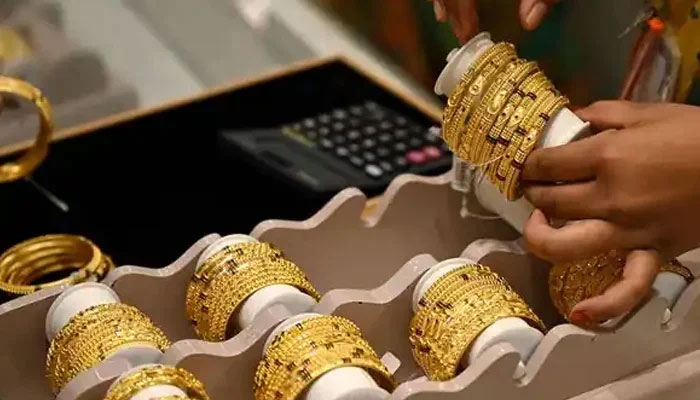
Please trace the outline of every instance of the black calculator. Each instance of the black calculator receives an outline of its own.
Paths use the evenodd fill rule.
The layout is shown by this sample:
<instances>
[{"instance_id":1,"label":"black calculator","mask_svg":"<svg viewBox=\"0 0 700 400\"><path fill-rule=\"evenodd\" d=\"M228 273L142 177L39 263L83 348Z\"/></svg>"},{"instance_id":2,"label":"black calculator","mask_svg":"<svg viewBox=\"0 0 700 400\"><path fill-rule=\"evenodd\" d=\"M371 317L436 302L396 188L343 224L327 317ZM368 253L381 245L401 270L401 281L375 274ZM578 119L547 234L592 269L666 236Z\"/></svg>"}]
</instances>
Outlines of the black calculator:
<instances>
[{"instance_id":1,"label":"black calculator","mask_svg":"<svg viewBox=\"0 0 700 400\"><path fill-rule=\"evenodd\" d=\"M246 131L229 131L220 133L223 145L233 146L249 155L254 160L288 179L313 191L323 193L336 192L348 187L357 187L368 193L374 193L384 189L397 174L408 173L424 175L433 175L443 173L451 167L452 157L446 145L430 126L422 125L373 101L367 101L346 107L334 109L271 129L258 129Z\"/></svg>"}]
</instances>

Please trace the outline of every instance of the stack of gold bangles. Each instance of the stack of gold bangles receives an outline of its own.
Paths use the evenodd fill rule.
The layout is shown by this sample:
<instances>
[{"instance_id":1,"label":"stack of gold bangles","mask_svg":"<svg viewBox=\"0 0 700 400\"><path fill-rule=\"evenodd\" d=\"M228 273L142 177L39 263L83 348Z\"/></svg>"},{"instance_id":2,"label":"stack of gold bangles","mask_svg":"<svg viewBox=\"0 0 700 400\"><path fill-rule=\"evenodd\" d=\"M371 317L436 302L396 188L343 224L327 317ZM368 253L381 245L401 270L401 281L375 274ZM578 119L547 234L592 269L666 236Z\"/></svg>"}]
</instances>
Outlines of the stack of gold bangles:
<instances>
[{"instance_id":1,"label":"stack of gold bangles","mask_svg":"<svg viewBox=\"0 0 700 400\"><path fill-rule=\"evenodd\" d=\"M546 76L542 73L534 62L526 62L517 57L513 45L506 43L498 43L484 52L463 75L458 85L448 100L443 116L442 135L448 146L457 156L480 168L509 200L514 200L521 196L518 189L520 175L525 161L534 148L540 134L549 120L568 103L568 99L560 94Z\"/></svg>"},{"instance_id":2,"label":"stack of gold bangles","mask_svg":"<svg viewBox=\"0 0 700 400\"><path fill-rule=\"evenodd\" d=\"M325 373L337 368L353 366L365 369L381 387L391 392L395 385L392 376L376 353L363 337L358 327L347 319L334 316L318 316L302 321L276 336L266 351L263 358L259 364L254 379L254 392L256 400L294 400L315 380Z\"/></svg>"},{"instance_id":3,"label":"stack of gold bangles","mask_svg":"<svg viewBox=\"0 0 700 400\"><path fill-rule=\"evenodd\" d=\"M511 317L521 318L537 329L545 330L544 324L525 302L510 286L503 278L494 273L487 267L476 264L462 266L440 277L425 293L419 302L418 309L410 323L409 336L415 360L431 380L443 381L451 379L457 375L461 359L472 343L484 330L500 319Z\"/></svg>"},{"instance_id":4,"label":"stack of gold bangles","mask_svg":"<svg viewBox=\"0 0 700 400\"><path fill-rule=\"evenodd\" d=\"M53 339L48 350L46 368L49 381L52 391L56 394L61 391L67 383L80 373L93 367L126 347L142 345L149 346L163 351L170 346L170 342L160 329L144 314L134 307L120 303L95 305L74 316L57 334Z\"/></svg>"},{"instance_id":5,"label":"stack of gold bangles","mask_svg":"<svg viewBox=\"0 0 700 400\"><path fill-rule=\"evenodd\" d=\"M25 154L13 161L0 165L0 183L11 182L27 176L37 168L45 158L48 153L50 139L53 128L53 119L50 104L40 91L33 86L21 80L0 76L0 94L16 95L33 103L38 110L39 120L39 132L33 144Z\"/></svg>"},{"instance_id":6,"label":"stack of gold bangles","mask_svg":"<svg viewBox=\"0 0 700 400\"><path fill-rule=\"evenodd\" d=\"M308 280L303 271L290 261L284 258L281 252L268 243L250 242L225 247L210 257L198 268L189 284L186 296L186 311L199 337L209 341L221 341L225 339L229 320L240 304L256 291L262 288L277 284L284 284L293 286L318 300L320 296Z\"/></svg>"},{"instance_id":7,"label":"stack of gold bangles","mask_svg":"<svg viewBox=\"0 0 700 400\"><path fill-rule=\"evenodd\" d=\"M204 385L197 378L187 371L183 369L169 366L159 365L153 365L140 368L117 381L108 392L104 400L129 400L138 393L143 390L150 387L162 385L168 385L176 387L186 393L187 397L175 396L160 398L160 400L170 399L185 400L209 400L209 397L205 390Z\"/></svg>"},{"instance_id":8,"label":"stack of gold bangles","mask_svg":"<svg viewBox=\"0 0 700 400\"><path fill-rule=\"evenodd\" d=\"M114 266L110 257L102 253L100 249L88 239L80 236L61 234L43 236L31 239L16 245L4 252L0 257L0 290L11 294L22 295L32 293L47 287L78 284L85 281L102 279ZM33 284L38 280L51 274L72 271L71 275L62 279L40 284Z\"/></svg>"},{"instance_id":9,"label":"stack of gold bangles","mask_svg":"<svg viewBox=\"0 0 700 400\"><path fill-rule=\"evenodd\" d=\"M606 290L619 281L622 277L625 260L624 254L619 251L611 251L583 261L559 264L554 266L550 271L549 280L549 286L550 296L555 306L563 317L569 319L571 311L575 305L584 300L603 294ZM660 272L672 272L682 277L689 283L693 281L694 277L691 271L676 260L660 267Z\"/></svg>"}]
</instances>

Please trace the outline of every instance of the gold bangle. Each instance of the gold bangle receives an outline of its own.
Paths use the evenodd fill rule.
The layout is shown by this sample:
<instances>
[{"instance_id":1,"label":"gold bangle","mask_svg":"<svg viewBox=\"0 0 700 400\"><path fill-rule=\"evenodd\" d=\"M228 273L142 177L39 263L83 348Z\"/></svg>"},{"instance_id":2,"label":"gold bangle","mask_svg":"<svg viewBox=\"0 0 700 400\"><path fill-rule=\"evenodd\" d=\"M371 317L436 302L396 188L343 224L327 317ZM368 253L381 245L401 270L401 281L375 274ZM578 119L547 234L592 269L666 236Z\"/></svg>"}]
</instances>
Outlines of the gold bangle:
<instances>
[{"instance_id":1,"label":"gold bangle","mask_svg":"<svg viewBox=\"0 0 700 400\"><path fill-rule=\"evenodd\" d=\"M281 252L268 244L260 243L245 243L232 248L224 248L208 259L195 274L189 284L186 296L186 312L199 338L210 341L220 341L225 340L230 317L247 298L259 289L276 284L285 284L293 286L317 300L321 297L301 269L291 262L283 258Z\"/></svg>"},{"instance_id":2,"label":"gold bangle","mask_svg":"<svg viewBox=\"0 0 700 400\"><path fill-rule=\"evenodd\" d=\"M420 301L418 309L410 323L409 336L414 357L419 366L424 370L429 379L441 381L452 379L456 376L461 358L481 332L499 319L510 317L522 318L534 327L544 331L545 327L542 322L505 280L483 265L471 264L453 270L438 279L426 292Z\"/></svg>"},{"instance_id":3,"label":"gold bangle","mask_svg":"<svg viewBox=\"0 0 700 400\"><path fill-rule=\"evenodd\" d=\"M52 112L49 102L38 89L24 81L4 76L0 76L0 93L16 95L32 102L38 110L39 120L39 131L33 145L26 153L15 160L6 163L0 166L0 183L15 181L29 175L40 165L47 155L53 126Z\"/></svg>"},{"instance_id":4,"label":"gold bangle","mask_svg":"<svg viewBox=\"0 0 700 400\"><path fill-rule=\"evenodd\" d=\"M485 66L480 74L474 80L469 87L467 96L465 96L464 105L465 113L457 121L457 135L455 139L455 152L460 158L467 159L470 150L470 146L473 142L473 137L474 131L467 130L473 116L473 108L481 99L485 89L489 88L496 74L513 60L518 57L513 53L507 53L503 56L498 58Z\"/></svg>"},{"instance_id":5,"label":"gold bangle","mask_svg":"<svg viewBox=\"0 0 700 400\"><path fill-rule=\"evenodd\" d=\"M506 43L499 43L486 50L463 75L458 86L449 99L443 115L443 138L451 150L455 151L459 146L458 142L459 138L457 134L466 120L470 112L474 101L474 97L478 95L483 88L482 70L494 62L499 63L504 57L515 57L514 47Z\"/></svg>"},{"instance_id":6,"label":"gold bangle","mask_svg":"<svg viewBox=\"0 0 700 400\"><path fill-rule=\"evenodd\" d=\"M574 306L583 300L603 294L606 290L621 279L625 263L624 253L616 250L581 261L554 265L550 271L549 278L549 292L553 303L563 317L569 320L569 316ZM660 272L670 272L678 274L690 283L695 279L692 272L677 261L673 261L660 267Z\"/></svg>"},{"instance_id":7,"label":"gold bangle","mask_svg":"<svg viewBox=\"0 0 700 400\"><path fill-rule=\"evenodd\" d=\"M536 89L528 92L518 108L514 113L508 126L505 133L508 144L503 151L503 155L498 165L497 177L500 191L504 194L506 187L506 178L511 165L511 161L526 133L524 127L527 123L533 107L544 92L544 94L549 93L547 90L552 87L551 83L542 73L541 78L536 84Z\"/></svg>"},{"instance_id":8,"label":"gold bangle","mask_svg":"<svg viewBox=\"0 0 700 400\"><path fill-rule=\"evenodd\" d=\"M517 200L521 195L519 188L519 180L525 161L532 151L541 133L550 119L559 111L568 104L568 99L556 93L547 103L542 106L542 110L535 108L534 113L535 120L527 129L527 134L516 153L511 162L511 170L506 181L506 195L509 201Z\"/></svg>"},{"instance_id":9,"label":"gold bangle","mask_svg":"<svg viewBox=\"0 0 700 400\"><path fill-rule=\"evenodd\" d=\"M376 353L363 337L357 326L347 319L335 316L318 316L300 322L275 337L266 351L257 368L254 379L254 392L256 400L294 400L315 380L326 372L337 368L353 366L365 369L381 387L391 392L395 386L393 378Z\"/></svg>"},{"instance_id":10,"label":"gold bangle","mask_svg":"<svg viewBox=\"0 0 700 400\"><path fill-rule=\"evenodd\" d=\"M131 346L144 345L163 351L170 346L170 342L160 329L144 314L134 307L120 303L96 305L83 311L71 318L67 324L59 331L51 342L47 355L46 367L47 375L52 390L55 395L71 380L81 372L88 370L116 353L120 350Z\"/></svg>"},{"instance_id":11,"label":"gold bangle","mask_svg":"<svg viewBox=\"0 0 700 400\"><path fill-rule=\"evenodd\" d=\"M495 143L501 130L497 131L495 135L491 132L495 126L500 122L503 126L507 120L505 119L511 115L504 108L513 92L522 81L534 73L538 70L537 64L533 62L526 63L522 61L518 68L512 71L507 78L499 84L493 86L482 102L482 107L484 110L484 115L481 119L481 126L477 136L478 140L473 152L470 155L477 165L483 165L487 160L487 158L490 153L489 143Z\"/></svg>"},{"instance_id":12,"label":"gold bangle","mask_svg":"<svg viewBox=\"0 0 700 400\"><path fill-rule=\"evenodd\" d=\"M74 285L85 281L102 279L114 266L110 257L102 253L100 249L89 240L81 236L62 234L55 234L37 237L20 243L10 248L0 255L0 290L17 295L29 294L45 288L64 285ZM60 271L75 271L68 277L47 283L37 284L31 283L44 276Z\"/></svg>"},{"instance_id":13,"label":"gold bangle","mask_svg":"<svg viewBox=\"0 0 700 400\"><path fill-rule=\"evenodd\" d=\"M177 387L187 394L186 400L209 400L209 397L202 382L189 372L183 369L170 366L157 365L142 368L118 380L105 397L104 400L128 400L144 389L155 386L162 385L168 385ZM168 396L160 399L184 399L180 396Z\"/></svg>"},{"instance_id":14,"label":"gold bangle","mask_svg":"<svg viewBox=\"0 0 700 400\"><path fill-rule=\"evenodd\" d=\"M482 90L486 92L478 102L464 129L465 140L460 140L460 146L457 153L460 158L476 165L476 161L472 155L479 143L481 134L484 132L484 126L488 121L484 121L487 111L486 103L489 102L489 96L493 96L493 90L501 85L522 62L522 61L516 58L498 66L494 74L493 80Z\"/></svg>"}]
</instances>

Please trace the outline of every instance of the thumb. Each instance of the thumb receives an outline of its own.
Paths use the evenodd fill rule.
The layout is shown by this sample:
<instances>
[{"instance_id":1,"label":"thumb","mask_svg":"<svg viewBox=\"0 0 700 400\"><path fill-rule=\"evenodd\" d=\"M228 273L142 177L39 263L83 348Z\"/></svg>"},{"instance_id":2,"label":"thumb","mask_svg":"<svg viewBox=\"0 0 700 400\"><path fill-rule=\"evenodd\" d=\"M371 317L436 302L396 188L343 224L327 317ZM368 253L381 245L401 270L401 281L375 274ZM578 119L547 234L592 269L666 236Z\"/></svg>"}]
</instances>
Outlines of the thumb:
<instances>
[{"instance_id":1,"label":"thumb","mask_svg":"<svg viewBox=\"0 0 700 400\"><path fill-rule=\"evenodd\" d=\"M560 1L558 0L521 0L520 11L520 15L521 21L524 27L529 30L533 30L539 26L549 11L552 5Z\"/></svg>"}]
</instances>

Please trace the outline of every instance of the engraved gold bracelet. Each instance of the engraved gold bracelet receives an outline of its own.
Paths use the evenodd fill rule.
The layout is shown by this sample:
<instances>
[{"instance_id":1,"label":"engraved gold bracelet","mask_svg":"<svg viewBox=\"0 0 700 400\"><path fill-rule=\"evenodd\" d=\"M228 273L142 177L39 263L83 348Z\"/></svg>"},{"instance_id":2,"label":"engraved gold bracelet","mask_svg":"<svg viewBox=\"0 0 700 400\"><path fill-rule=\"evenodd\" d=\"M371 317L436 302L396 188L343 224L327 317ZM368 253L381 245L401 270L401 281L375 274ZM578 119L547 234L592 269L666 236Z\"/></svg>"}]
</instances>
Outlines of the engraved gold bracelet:
<instances>
[{"instance_id":1,"label":"engraved gold bracelet","mask_svg":"<svg viewBox=\"0 0 700 400\"><path fill-rule=\"evenodd\" d=\"M550 271L549 278L549 292L553 303L563 317L568 320L573 307L581 301L603 294L606 290L621 279L625 263L624 253L617 251L611 251L585 260L569 263L555 264ZM678 274L690 283L695 279L692 272L677 261L673 261L660 267L660 272L670 272Z\"/></svg>"},{"instance_id":2,"label":"engraved gold bracelet","mask_svg":"<svg viewBox=\"0 0 700 400\"><path fill-rule=\"evenodd\" d=\"M186 393L187 397L175 396L162 397L162 399L210 400L204 386L194 375L183 369L170 366L156 365L142 368L120 379L110 390L107 394L104 400L128 400L144 389L155 386L162 385L168 385L176 387Z\"/></svg>"},{"instance_id":3,"label":"engraved gold bracelet","mask_svg":"<svg viewBox=\"0 0 700 400\"><path fill-rule=\"evenodd\" d=\"M32 102L38 111L39 121L39 131L32 146L26 152L16 160L0 165L0 183L11 182L27 176L33 172L42 162L48 153L50 139L53 128L53 120L51 108L49 102L37 88L21 80L4 76L0 76L0 94L9 94L18 96Z\"/></svg>"},{"instance_id":4,"label":"engraved gold bracelet","mask_svg":"<svg viewBox=\"0 0 700 400\"><path fill-rule=\"evenodd\" d=\"M72 285L91 280L101 280L114 266L110 257L102 253L96 245L84 237L64 234L55 234L37 237L20 243L10 248L0 255L0 290L17 295L25 295L49 287L65 285ZM32 284L38 279L53 273L66 271L74 271L68 277L50 282L39 284Z\"/></svg>"},{"instance_id":5,"label":"engraved gold bracelet","mask_svg":"<svg viewBox=\"0 0 700 400\"><path fill-rule=\"evenodd\" d=\"M460 267L439 278L426 292L420 301L418 309L410 323L409 336L415 360L431 380L445 381L454 378L458 372L460 360L471 344L481 332L499 319L510 317L522 318L534 327L544 331L545 327L542 322L505 280L483 265L473 264Z\"/></svg>"}]
</instances>

